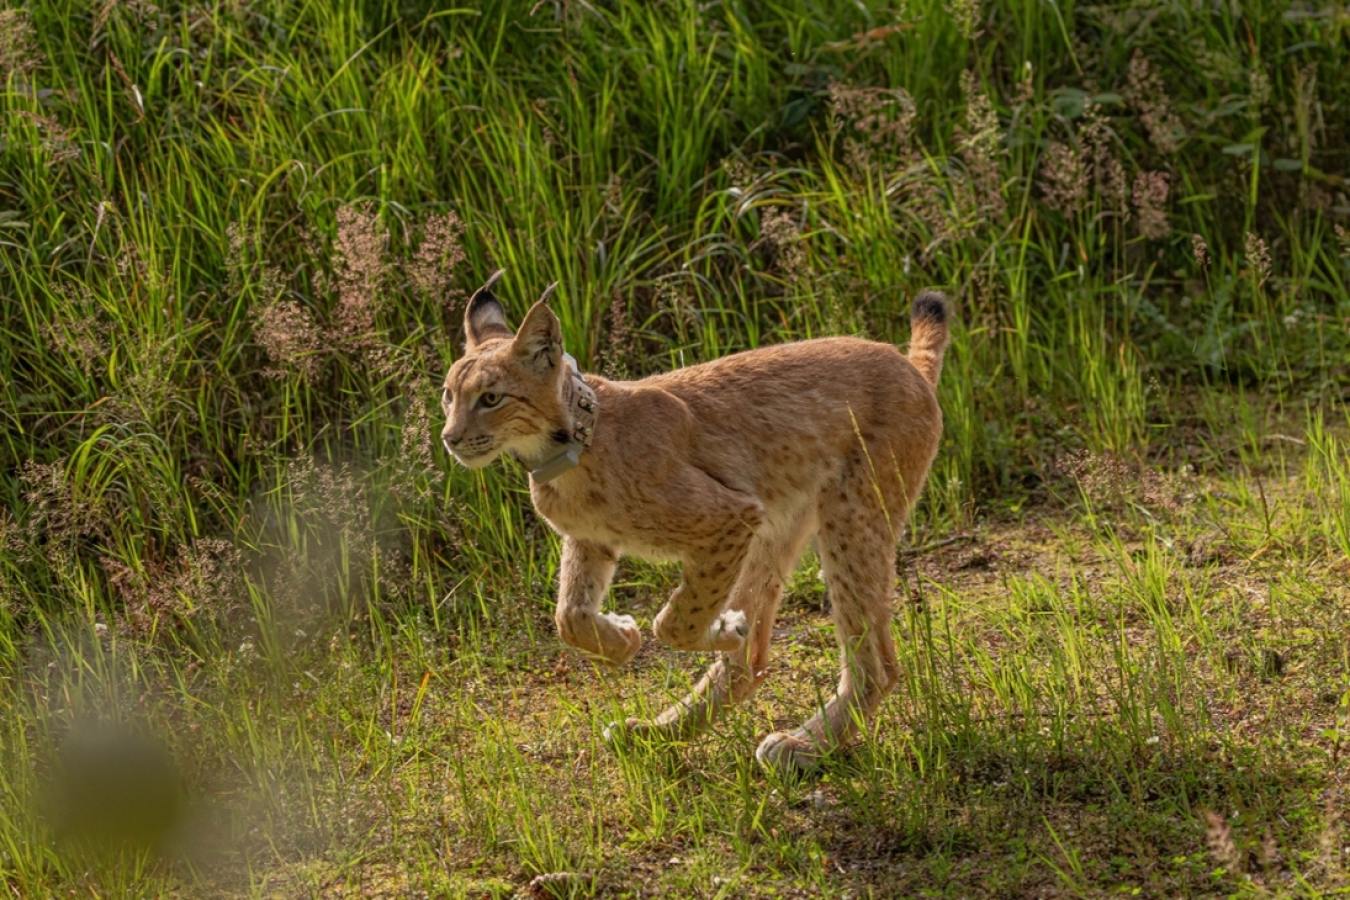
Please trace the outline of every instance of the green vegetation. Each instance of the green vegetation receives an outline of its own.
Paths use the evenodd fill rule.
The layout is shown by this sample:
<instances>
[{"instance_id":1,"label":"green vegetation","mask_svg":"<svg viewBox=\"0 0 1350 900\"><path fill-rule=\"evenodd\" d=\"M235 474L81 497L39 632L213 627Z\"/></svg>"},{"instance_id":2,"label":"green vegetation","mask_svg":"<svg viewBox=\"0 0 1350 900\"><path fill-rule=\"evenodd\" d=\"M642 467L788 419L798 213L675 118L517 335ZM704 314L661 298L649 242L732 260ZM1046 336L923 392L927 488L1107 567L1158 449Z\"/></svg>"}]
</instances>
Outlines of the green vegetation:
<instances>
[{"instance_id":1,"label":"green vegetation","mask_svg":"<svg viewBox=\"0 0 1350 900\"><path fill-rule=\"evenodd\" d=\"M456 7L382 0L169 2L38 0L0 12L0 882L15 896L259 894L775 896L1328 894L1350 889L1350 202L1350 17L1334 4L917 0L901 3L528 0ZM700 742L606 751L598 735L609 719L669 701L707 662L648 645L630 670L609 673L561 650L550 623L557 543L530 509L522 470L457 471L438 450L437 396L467 294L498 266L517 314L552 280L568 347L586 368L634 376L764 343L842 332L904 342L909 298L935 284L955 298L960 321L941 387L948 432L897 577L903 683L869 739L807 784L778 783L753 765L755 737L803 717L831 680L833 641L810 559L793 584L771 676L758 696ZM675 581L673 568L624 563L613 603L647 622Z\"/></svg>"}]
</instances>

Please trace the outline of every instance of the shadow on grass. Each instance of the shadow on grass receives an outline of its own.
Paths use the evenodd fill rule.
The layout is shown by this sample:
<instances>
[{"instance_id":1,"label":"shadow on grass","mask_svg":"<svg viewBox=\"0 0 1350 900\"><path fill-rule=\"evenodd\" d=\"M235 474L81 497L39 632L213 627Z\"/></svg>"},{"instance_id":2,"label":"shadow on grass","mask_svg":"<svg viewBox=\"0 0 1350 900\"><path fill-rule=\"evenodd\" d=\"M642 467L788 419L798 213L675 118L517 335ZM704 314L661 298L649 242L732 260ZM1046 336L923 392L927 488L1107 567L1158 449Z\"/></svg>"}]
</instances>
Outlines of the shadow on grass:
<instances>
[{"instance_id":1,"label":"shadow on grass","mask_svg":"<svg viewBox=\"0 0 1350 900\"><path fill-rule=\"evenodd\" d=\"M1034 735L966 732L951 735L915 732L898 741L862 744L832 756L814 781L800 785L781 826L795 838L817 842L841 881L914 888L961 885L961 891L1033 893L1052 886L1078 893L1113 890L1174 893L1272 888L1291 883L1307 869L1327 826L1320 799L1327 783L1315 770L1296 761L1274 761L1254 748L1199 747L1183 750L1148 746L1133 749L1086 739L1077 747L1049 746Z\"/></svg>"}]
</instances>

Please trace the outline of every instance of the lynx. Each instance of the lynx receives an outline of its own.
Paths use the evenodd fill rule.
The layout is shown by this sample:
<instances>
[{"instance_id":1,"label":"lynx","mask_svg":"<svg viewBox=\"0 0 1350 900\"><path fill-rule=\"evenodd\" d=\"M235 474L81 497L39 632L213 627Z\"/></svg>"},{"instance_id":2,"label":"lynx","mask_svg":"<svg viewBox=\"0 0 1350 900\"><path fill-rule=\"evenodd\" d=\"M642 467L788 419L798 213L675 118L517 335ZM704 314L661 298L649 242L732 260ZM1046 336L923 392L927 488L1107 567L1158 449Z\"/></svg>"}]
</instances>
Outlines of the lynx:
<instances>
[{"instance_id":1,"label":"lynx","mask_svg":"<svg viewBox=\"0 0 1350 900\"><path fill-rule=\"evenodd\" d=\"M630 719L605 729L608 741L640 733L658 737L689 736L753 692L766 675L770 640L785 581L808 542L815 539L843 661L836 694L799 728L765 736L755 755L765 767L810 771L830 749L850 740L899 680L890 622L897 540L936 453L943 423L935 392L948 339L947 304L940 292L924 292L913 303L908 356L887 344L842 336L770 346L626 383L579 372L562 347L560 322L541 297L514 332L491 289L500 272L471 298L465 316L466 353L448 370L442 400L447 418L441 440L458 463L475 470L508 452L528 467L534 508L563 538L555 622L561 640L609 664L624 665L638 652L642 637L633 617L601 610L620 554L682 562L682 581L651 624L656 639L678 650L717 652L716 661L687 696L651 720Z\"/></svg>"}]
</instances>

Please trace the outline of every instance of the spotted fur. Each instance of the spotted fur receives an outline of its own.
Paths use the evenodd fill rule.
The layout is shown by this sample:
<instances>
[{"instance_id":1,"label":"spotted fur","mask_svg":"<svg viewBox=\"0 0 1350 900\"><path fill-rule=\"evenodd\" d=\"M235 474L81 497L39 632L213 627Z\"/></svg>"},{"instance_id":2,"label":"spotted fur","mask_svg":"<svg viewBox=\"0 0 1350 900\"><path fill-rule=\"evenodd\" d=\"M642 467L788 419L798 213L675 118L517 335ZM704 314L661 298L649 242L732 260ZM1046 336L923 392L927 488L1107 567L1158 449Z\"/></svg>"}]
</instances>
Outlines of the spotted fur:
<instances>
[{"instance_id":1,"label":"spotted fur","mask_svg":"<svg viewBox=\"0 0 1350 900\"><path fill-rule=\"evenodd\" d=\"M773 624L784 584L806 544L814 538L827 584L843 663L836 693L812 718L795 730L770 734L755 754L763 764L809 769L826 749L849 739L897 682L898 671L890 624L896 542L936 454L943 421L934 391L948 339L947 306L941 294L928 292L915 301L908 357L890 345L851 338L827 338L767 347L627 383L586 375L598 399L599 415L591 445L576 468L547 483L530 483L536 510L563 538L556 622L561 640L616 666L632 659L642 642L634 619L601 610L620 553L681 561L684 578L652 622L656 639L676 649L718 652L718 658L688 696L650 721L631 720L610 730L614 738L636 730L669 737L692 734L729 704L749 696L765 675ZM571 423L562 399L561 338L557 319L541 302L532 307L518 332L512 332L498 302L481 290L466 313L466 352L447 375L445 445L464 464L478 468L507 451L528 464L549 454ZM485 409L483 395L507 399Z\"/></svg>"}]
</instances>

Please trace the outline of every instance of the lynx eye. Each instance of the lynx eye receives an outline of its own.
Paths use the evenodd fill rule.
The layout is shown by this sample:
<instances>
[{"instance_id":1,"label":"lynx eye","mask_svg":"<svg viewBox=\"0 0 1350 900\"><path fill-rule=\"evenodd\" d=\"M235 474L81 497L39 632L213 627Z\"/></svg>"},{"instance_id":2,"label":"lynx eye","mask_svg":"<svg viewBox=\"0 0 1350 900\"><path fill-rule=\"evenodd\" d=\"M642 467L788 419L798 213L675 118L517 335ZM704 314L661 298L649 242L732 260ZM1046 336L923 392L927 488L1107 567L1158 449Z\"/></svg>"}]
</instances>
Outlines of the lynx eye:
<instances>
[{"instance_id":1,"label":"lynx eye","mask_svg":"<svg viewBox=\"0 0 1350 900\"><path fill-rule=\"evenodd\" d=\"M478 402L480 406L485 409L490 409L500 405L504 398L499 394L490 392L486 392L480 395Z\"/></svg>"}]
</instances>

